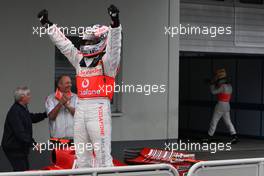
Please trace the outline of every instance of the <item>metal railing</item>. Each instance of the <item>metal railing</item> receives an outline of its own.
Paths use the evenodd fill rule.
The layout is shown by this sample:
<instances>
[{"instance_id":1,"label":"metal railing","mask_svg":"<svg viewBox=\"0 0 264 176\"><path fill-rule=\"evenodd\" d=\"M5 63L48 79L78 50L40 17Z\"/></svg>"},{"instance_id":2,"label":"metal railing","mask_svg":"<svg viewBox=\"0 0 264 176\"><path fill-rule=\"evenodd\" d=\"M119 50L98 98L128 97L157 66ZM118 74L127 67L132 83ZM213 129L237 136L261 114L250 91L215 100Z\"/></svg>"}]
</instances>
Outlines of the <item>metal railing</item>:
<instances>
[{"instance_id":1,"label":"metal railing","mask_svg":"<svg viewBox=\"0 0 264 176\"><path fill-rule=\"evenodd\" d=\"M248 176L247 172L251 172L251 174L249 175L262 176L264 175L264 158L251 158L249 159L244 159L226 160L208 161L204 161L194 164L190 169L187 175L188 176L199 176L204 174L205 175L212 175L212 176L217 175L226 175L228 171L233 173L230 175ZM214 173L212 174L214 175L208 173Z\"/></svg>"},{"instance_id":2,"label":"metal railing","mask_svg":"<svg viewBox=\"0 0 264 176\"><path fill-rule=\"evenodd\" d=\"M173 176L179 176L179 174L177 170L172 166L168 164L154 164L152 165L147 165L127 166L113 167L97 168L77 169L60 170L44 171L43 170L39 171L16 172L0 172L0 176L48 176L53 175L51 176L66 175L84 175L82 174L95 176L103 174L112 175L121 175L119 176L126 175L133 176L133 174L138 176L138 175L142 173L142 176L149 175L157 175L168 176L166 175Z\"/></svg>"}]
</instances>

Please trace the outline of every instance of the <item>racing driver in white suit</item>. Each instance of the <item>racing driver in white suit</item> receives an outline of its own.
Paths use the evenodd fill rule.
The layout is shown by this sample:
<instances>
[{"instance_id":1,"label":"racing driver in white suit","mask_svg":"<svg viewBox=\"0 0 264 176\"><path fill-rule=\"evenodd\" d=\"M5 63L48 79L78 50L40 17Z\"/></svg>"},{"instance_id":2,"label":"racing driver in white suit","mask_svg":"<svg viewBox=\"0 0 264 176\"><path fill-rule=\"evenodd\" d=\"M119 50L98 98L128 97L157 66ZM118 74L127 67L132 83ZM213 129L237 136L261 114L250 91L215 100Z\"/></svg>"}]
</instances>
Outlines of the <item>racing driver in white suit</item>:
<instances>
[{"instance_id":1,"label":"racing driver in white suit","mask_svg":"<svg viewBox=\"0 0 264 176\"><path fill-rule=\"evenodd\" d=\"M225 69L218 69L215 74L215 77L210 86L211 92L213 94L217 96L218 102L215 107L213 115L208 132L209 138L210 139L214 134L216 130L217 125L220 119L223 118L224 122L226 125L229 131L232 138L230 142L233 144L237 143L239 141L236 132L235 128L231 120L230 113L230 104L232 93L232 87L230 83L228 83L228 82Z\"/></svg>"},{"instance_id":2,"label":"racing driver in white suit","mask_svg":"<svg viewBox=\"0 0 264 176\"><path fill-rule=\"evenodd\" d=\"M93 167L106 167L113 166L111 151L111 113L110 102L112 98L114 90L114 82L120 62L121 42L121 26L119 20L119 11L113 4L108 8L108 12L111 18L111 24L108 28L107 26L95 25L87 28L83 35L82 42L79 50L74 46L70 40L66 38L64 34L52 23L48 19L48 10L42 10L38 15L41 24L47 28L49 37L61 52L65 55L76 70L76 79L78 102L74 118L74 142L77 147L76 150L77 162L76 164L78 168ZM93 150L87 150L85 148L79 146L90 144L94 146Z\"/></svg>"}]
</instances>

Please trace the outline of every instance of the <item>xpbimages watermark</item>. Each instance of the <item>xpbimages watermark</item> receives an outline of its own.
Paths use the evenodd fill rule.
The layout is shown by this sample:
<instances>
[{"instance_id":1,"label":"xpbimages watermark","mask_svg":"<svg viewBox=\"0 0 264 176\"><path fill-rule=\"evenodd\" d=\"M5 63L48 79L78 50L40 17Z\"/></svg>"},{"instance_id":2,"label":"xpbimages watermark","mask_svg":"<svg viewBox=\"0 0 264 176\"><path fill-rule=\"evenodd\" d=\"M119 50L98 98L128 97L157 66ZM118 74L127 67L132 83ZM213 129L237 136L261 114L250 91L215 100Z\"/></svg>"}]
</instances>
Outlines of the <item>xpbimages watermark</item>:
<instances>
[{"instance_id":1,"label":"xpbimages watermark","mask_svg":"<svg viewBox=\"0 0 264 176\"><path fill-rule=\"evenodd\" d=\"M61 32L65 35L72 35L82 37L85 36L83 35L89 33L89 31L91 31L92 26L83 27L85 26L57 26L57 24L53 24L56 25ZM32 34L37 36L41 37L47 34L51 34L55 31L53 30L49 30L49 28L46 28L42 26L32 26Z\"/></svg>"},{"instance_id":2,"label":"xpbimages watermark","mask_svg":"<svg viewBox=\"0 0 264 176\"><path fill-rule=\"evenodd\" d=\"M80 95L84 96L85 95L94 95L104 93L107 95L113 93L111 92L117 93L121 92L122 93L136 93L143 94L148 96L154 94L158 94L166 92L166 85L161 84L143 84L145 85L139 84L126 84L120 83L122 84L106 85L99 85L99 89L88 89L89 87L89 80L87 79L83 79L81 83L82 87L83 90L81 90L79 91Z\"/></svg>"},{"instance_id":3,"label":"xpbimages watermark","mask_svg":"<svg viewBox=\"0 0 264 176\"><path fill-rule=\"evenodd\" d=\"M53 151L54 149L69 150L77 150L81 152L82 153L86 151L96 151L100 150L100 144L98 143L93 143L95 144L89 143L79 143L77 144L73 143L70 145L66 143L54 143L49 141L46 143L39 143L33 144L33 151L38 151L39 153L43 153L45 151Z\"/></svg>"},{"instance_id":4,"label":"xpbimages watermark","mask_svg":"<svg viewBox=\"0 0 264 176\"><path fill-rule=\"evenodd\" d=\"M101 90L108 91L112 91L112 88L115 93L121 92L124 93L143 93L145 95L149 95L157 93L162 93L166 92L166 85L154 84L143 84L145 85L139 84L126 84L122 83L120 84L114 84L114 86L108 86L110 85L103 86L102 85Z\"/></svg>"},{"instance_id":5,"label":"xpbimages watermark","mask_svg":"<svg viewBox=\"0 0 264 176\"><path fill-rule=\"evenodd\" d=\"M230 26L193 26L189 24L185 25L180 24L179 26L166 26L164 27L165 31L165 35L167 35L171 37L174 37L180 35L200 35L209 36L212 38L214 38L220 35L231 35L232 33L232 27Z\"/></svg>"},{"instance_id":6,"label":"xpbimages watermark","mask_svg":"<svg viewBox=\"0 0 264 176\"><path fill-rule=\"evenodd\" d=\"M232 143L209 143L203 142L205 143L200 143L190 142L189 140L186 142L180 141L176 143L165 143L165 147L164 145L165 150L174 151L204 151L209 152L213 154L214 154L219 151L229 151L232 149L231 144Z\"/></svg>"}]
</instances>

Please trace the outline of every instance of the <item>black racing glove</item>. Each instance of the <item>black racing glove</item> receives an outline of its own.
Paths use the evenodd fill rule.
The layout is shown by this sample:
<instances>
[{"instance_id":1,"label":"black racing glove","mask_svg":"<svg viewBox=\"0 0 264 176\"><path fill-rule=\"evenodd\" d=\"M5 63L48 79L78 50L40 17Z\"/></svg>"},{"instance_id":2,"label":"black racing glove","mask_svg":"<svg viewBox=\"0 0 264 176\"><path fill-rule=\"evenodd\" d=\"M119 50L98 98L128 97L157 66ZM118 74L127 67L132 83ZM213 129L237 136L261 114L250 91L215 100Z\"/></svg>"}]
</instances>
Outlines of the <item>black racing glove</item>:
<instances>
[{"instance_id":1,"label":"black racing glove","mask_svg":"<svg viewBox=\"0 0 264 176\"><path fill-rule=\"evenodd\" d=\"M115 6L114 5L110 5L108 8L108 13L110 16L112 21L111 23L111 27L114 28L119 27L120 23L119 18L119 9Z\"/></svg>"},{"instance_id":2,"label":"black racing glove","mask_svg":"<svg viewBox=\"0 0 264 176\"><path fill-rule=\"evenodd\" d=\"M42 25L46 28L47 28L52 25L53 25L53 23L49 21L48 16L48 11L45 9L43 9L43 10L39 12L37 16L39 19Z\"/></svg>"}]
</instances>

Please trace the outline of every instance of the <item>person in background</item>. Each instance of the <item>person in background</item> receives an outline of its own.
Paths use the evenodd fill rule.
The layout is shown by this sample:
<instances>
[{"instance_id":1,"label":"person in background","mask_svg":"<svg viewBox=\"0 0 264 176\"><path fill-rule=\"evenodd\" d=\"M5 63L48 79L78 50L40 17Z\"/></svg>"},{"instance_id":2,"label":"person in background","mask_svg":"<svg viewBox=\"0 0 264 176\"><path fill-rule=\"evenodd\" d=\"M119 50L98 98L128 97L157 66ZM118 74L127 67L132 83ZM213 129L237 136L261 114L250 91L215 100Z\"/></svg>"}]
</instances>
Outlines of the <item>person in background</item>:
<instances>
[{"instance_id":1,"label":"person in background","mask_svg":"<svg viewBox=\"0 0 264 176\"><path fill-rule=\"evenodd\" d=\"M45 105L47 114L49 118L49 123L50 135L53 141L54 140L58 141L61 139L65 139L70 140L69 142L73 140L74 119L75 107L76 107L78 98L77 95L71 92L72 83L71 82L71 78L67 75L63 75L58 78L57 84L57 88L55 93L53 93L47 97Z\"/></svg>"},{"instance_id":2,"label":"person in background","mask_svg":"<svg viewBox=\"0 0 264 176\"><path fill-rule=\"evenodd\" d=\"M42 121L47 117L46 112L40 113L30 113L28 109L28 105L31 100L31 94L29 88L24 86L20 86L22 87L17 87L14 93L15 102L8 111L4 126L4 131L2 140L1 144L4 152L12 166L14 171L24 171L29 170L29 166L28 157L30 150L33 146L38 146L32 136L32 123L36 123Z\"/></svg>"},{"instance_id":3,"label":"person in background","mask_svg":"<svg viewBox=\"0 0 264 176\"><path fill-rule=\"evenodd\" d=\"M215 107L213 115L208 132L209 138L211 138L214 134L218 123L221 118L223 117L224 122L226 125L232 138L231 143L233 144L238 142L238 139L236 131L230 117L230 103L232 92L232 87L230 83L228 82L225 69L218 69L215 73L215 77L210 86L211 92L212 94L217 96L218 101Z\"/></svg>"}]
</instances>

